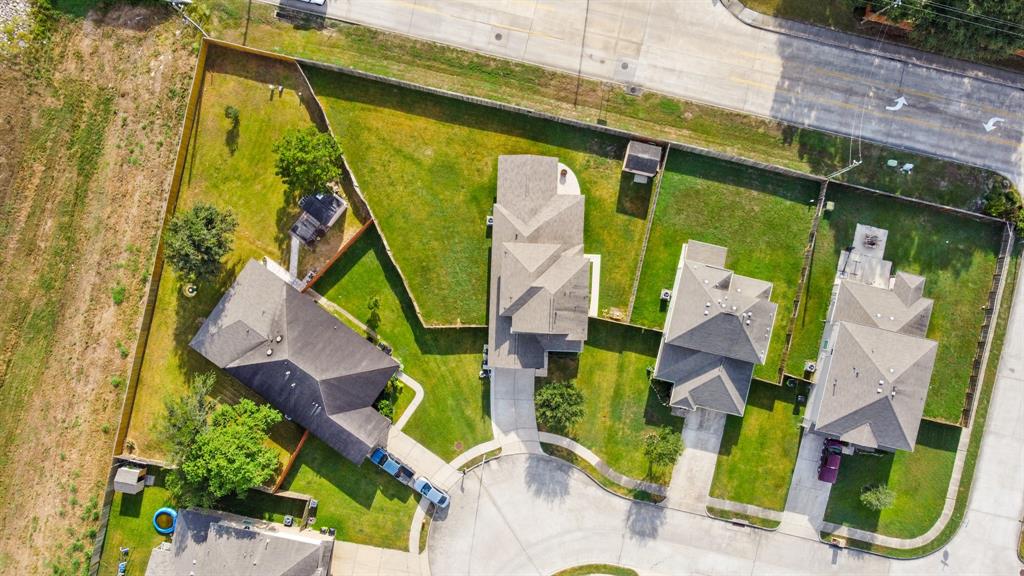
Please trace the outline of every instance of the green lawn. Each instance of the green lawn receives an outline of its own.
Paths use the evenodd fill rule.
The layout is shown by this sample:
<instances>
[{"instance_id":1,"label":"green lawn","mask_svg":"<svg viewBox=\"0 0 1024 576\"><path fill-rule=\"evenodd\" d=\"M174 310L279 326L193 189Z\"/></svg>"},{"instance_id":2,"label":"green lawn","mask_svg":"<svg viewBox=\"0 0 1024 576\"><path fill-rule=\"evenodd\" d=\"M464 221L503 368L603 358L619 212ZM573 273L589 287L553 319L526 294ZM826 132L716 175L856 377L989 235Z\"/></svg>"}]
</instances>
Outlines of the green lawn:
<instances>
[{"instance_id":1,"label":"green lawn","mask_svg":"<svg viewBox=\"0 0 1024 576\"><path fill-rule=\"evenodd\" d=\"M281 489L302 493L318 500L317 519L315 527L333 527L337 529L336 538L340 540L387 548L406 550L408 545L408 533L417 504L414 492L374 466L367 459L359 468L312 436L304 446Z\"/></svg>"},{"instance_id":2,"label":"green lawn","mask_svg":"<svg viewBox=\"0 0 1024 576\"><path fill-rule=\"evenodd\" d=\"M750 390L744 417L728 416L720 448L710 494L714 497L780 511L784 510L789 490L791 478L796 461L802 432L799 413L794 413L795 393L793 389L755 380Z\"/></svg>"},{"instance_id":3,"label":"green lawn","mask_svg":"<svg viewBox=\"0 0 1024 576\"><path fill-rule=\"evenodd\" d=\"M128 437L136 446L136 452L148 458L166 458L166 447L156 433L164 411L164 399L184 392L188 378L197 373L213 370L219 374L212 395L219 400L232 402L242 397L256 398L250 390L222 372L187 346L190 339L248 260L268 256L279 261L285 261L287 230L298 210L286 196L284 186L274 171L273 143L286 129L313 125L308 113L295 93L300 88L295 68L275 60L254 59L211 47L207 67L197 125L192 137L177 209L185 209L201 200L234 211L239 221L232 252L225 258L225 271L214 281L200 285L197 297L190 299L183 296L179 282L169 267L164 267L140 376ZM298 427L282 422L271 434L283 458L298 440ZM223 109L230 104L241 111L238 135L231 137ZM268 100L267 83L285 85L285 93Z\"/></svg>"},{"instance_id":4,"label":"green lawn","mask_svg":"<svg viewBox=\"0 0 1024 576\"><path fill-rule=\"evenodd\" d=\"M843 457L837 482L832 488L825 516L826 521L900 538L910 538L922 535L938 520L944 505L961 432L960 428L928 421L922 421L914 451L882 455L863 454ZM885 484L897 494L894 507L878 513L870 510L861 503L859 499L863 486Z\"/></svg>"},{"instance_id":5,"label":"green lawn","mask_svg":"<svg viewBox=\"0 0 1024 576\"><path fill-rule=\"evenodd\" d=\"M372 296L379 296L381 322L378 331L382 339L392 346L405 371L423 385L426 396L404 430L444 459L449 460L466 449L491 438L492 433L489 415L487 382L479 378L482 348L488 339L484 329L427 329L419 322L396 270L388 258L375 228L360 238L314 286L316 291L364 321L368 316L367 303Z\"/></svg>"},{"instance_id":6,"label":"green lawn","mask_svg":"<svg viewBox=\"0 0 1024 576\"><path fill-rule=\"evenodd\" d=\"M924 414L928 418L951 422L959 421L984 313L982 307L987 301L1002 231L1000 227L882 197L861 193L836 184L829 187L829 199L835 202L835 210L825 215L820 225L808 290L797 323L788 371L801 374L804 359L816 357L840 251L851 243L857 222L889 229L885 258L893 262L894 271L902 270L926 277L925 296L936 300L927 337L938 340L939 348Z\"/></svg>"},{"instance_id":7,"label":"green lawn","mask_svg":"<svg viewBox=\"0 0 1024 576\"><path fill-rule=\"evenodd\" d=\"M508 154L532 154L556 156L576 173L585 197L585 251L602 255L601 307L626 309L644 231L651 186L638 186L622 176L621 164L627 141L611 136L376 82L312 68L306 70L360 185L428 324L486 324L489 241L485 222L496 196L497 156Z\"/></svg>"},{"instance_id":8,"label":"green lawn","mask_svg":"<svg viewBox=\"0 0 1024 576\"><path fill-rule=\"evenodd\" d=\"M144 574L152 550L162 542L171 539L157 533L152 524L153 516L158 509L170 505L170 494L164 486L165 472L154 468L149 471L156 476L156 484L145 488L141 493L134 495L115 493L111 506L103 550L99 567L99 574L112 575L117 573L117 567L120 560L120 547L130 548L127 575Z\"/></svg>"},{"instance_id":9,"label":"green lawn","mask_svg":"<svg viewBox=\"0 0 1024 576\"><path fill-rule=\"evenodd\" d=\"M642 449L643 436L663 426L681 430L683 419L672 415L650 383L646 369L654 366L661 333L599 320L590 320L587 342L581 355L550 355L548 382L574 380L585 399L584 419L571 430L569 436L601 457L616 471L637 479L647 478L654 482L668 483L672 468L651 470ZM660 390L662 397L667 399L666 390ZM538 380L538 388L545 380Z\"/></svg>"},{"instance_id":10,"label":"green lawn","mask_svg":"<svg viewBox=\"0 0 1024 576\"><path fill-rule=\"evenodd\" d=\"M664 174L631 321L637 324L662 328L666 309L659 297L660 289L672 287L682 244L691 239L717 244L728 248L727 265L737 273L774 283L771 300L779 305L766 363L756 368L755 377L776 382L792 302L799 280L804 250L812 223L814 206L819 190L816 184L706 157L673 150Z\"/></svg>"}]
</instances>

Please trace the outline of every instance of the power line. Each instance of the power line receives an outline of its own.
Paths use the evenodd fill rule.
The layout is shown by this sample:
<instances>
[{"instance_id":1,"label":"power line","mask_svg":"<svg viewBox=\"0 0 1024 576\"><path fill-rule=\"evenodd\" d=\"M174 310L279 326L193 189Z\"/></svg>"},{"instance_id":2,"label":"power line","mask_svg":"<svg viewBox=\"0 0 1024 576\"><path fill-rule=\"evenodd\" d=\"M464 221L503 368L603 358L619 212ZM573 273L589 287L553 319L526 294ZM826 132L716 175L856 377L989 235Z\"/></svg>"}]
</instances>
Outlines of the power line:
<instances>
[{"instance_id":1,"label":"power line","mask_svg":"<svg viewBox=\"0 0 1024 576\"><path fill-rule=\"evenodd\" d=\"M1024 25L979 13L975 13L956 7L938 3L932 0L928 0L926 4L962 14L971 17L983 19L1017 28L1024 29ZM918 0L922 6L924 5L926 0ZM908 2L910 0L903 0Z\"/></svg>"},{"instance_id":2,"label":"power line","mask_svg":"<svg viewBox=\"0 0 1024 576\"><path fill-rule=\"evenodd\" d=\"M916 5L908 2L905 6L937 16L962 22L966 24L978 26L989 29L994 31L1011 35L1024 39L1024 33L1020 33L978 22L969 20L952 15L930 10L920 5ZM895 0L890 0L889 6L895 5Z\"/></svg>"}]
</instances>

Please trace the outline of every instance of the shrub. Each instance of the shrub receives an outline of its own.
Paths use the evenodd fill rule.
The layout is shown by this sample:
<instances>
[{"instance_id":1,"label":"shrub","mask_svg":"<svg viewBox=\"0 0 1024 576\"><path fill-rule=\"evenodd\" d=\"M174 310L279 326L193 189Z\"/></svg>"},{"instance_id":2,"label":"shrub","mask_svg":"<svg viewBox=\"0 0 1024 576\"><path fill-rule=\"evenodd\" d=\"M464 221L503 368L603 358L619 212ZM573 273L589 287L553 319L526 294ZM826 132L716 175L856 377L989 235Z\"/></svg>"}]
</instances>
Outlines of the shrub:
<instances>
[{"instance_id":1,"label":"shrub","mask_svg":"<svg viewBox=\"0 0 1024 576\"><path fill-rule=\"evenodd\" d=\"M863 487L860 497L862 504L874 511L881 511L892 507L895 504L896 494L886 486L882 485L869 485Z\"/></svg>"},{"instance_id":2,"label":"shrub","mask_svg":"<svg viewBox=\"0 0 1024 576\"><path fill-rule=\"evenodd\" d=\"M547 429L557 432L565 432L584 418L584 397L573 382L553 382L545 385L536 392L535 399L536 416L539 423Z\"/></svg>"},{"instance_id":3,"label":"shrub","mask_svg":"<svg viewBox=\"0 0 1024 576\"><path fill-rule=\"evenodd\" d=\"M644 438L644 453L652 466L670 466L674 464L683 450L681 435L670 427L664 427L655 432L649 433Z\"/></svg>"},{"instance_id":4,"label":"shrub","mask_svg":"<svg viewBox=\"0 0 1024 576\"><path fill-rule=\"evenodd\" d=\"M129 349L127 347L121 340L117 340L115 345L118 352L122 359L127 358L130 353Z\"/></svg>"},{"instance_id":5,"label":"shrub","mask_svg":"<svg viewBox=\"0 0 1024 576\"><path fill-rule=\"evenodd\" d=\"M120 375L115 375L110 378L110 383L112 387L116 389L120 389L126 382L124 377Z\"/></svg>"},{"instance_id":6,"label":"shrub","mask_svg":"<svg viewBox=\"0 0 1024 576\"><path fill-rule=\"evenodd\" d=\"M1007 181L994 184L984 198L984 212L989 215L1012 222L1019 229L1024 228L1024 209L1020 195L1016 189Z\"/></svg>"},{"instance_id":7,"label":"shrub","mask_svg":"<svg viewBox=\"0 0 1024 576\"><path fill-rule=\"evenodd\" d=\"M119 283L111 289L112 300L115 305L120 305L124 302L126 294L126 287Z\"/></svg>"}]
</instances>

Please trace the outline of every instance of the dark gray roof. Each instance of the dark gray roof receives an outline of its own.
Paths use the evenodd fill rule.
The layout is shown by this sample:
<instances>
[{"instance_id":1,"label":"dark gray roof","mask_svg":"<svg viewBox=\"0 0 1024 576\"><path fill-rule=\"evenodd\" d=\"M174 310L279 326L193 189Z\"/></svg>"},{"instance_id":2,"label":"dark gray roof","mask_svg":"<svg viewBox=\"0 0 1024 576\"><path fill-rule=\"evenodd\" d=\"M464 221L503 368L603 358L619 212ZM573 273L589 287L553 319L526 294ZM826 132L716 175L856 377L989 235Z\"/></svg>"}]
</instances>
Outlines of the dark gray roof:
<instances>
[{"instance_id":1,"label":"dark gray roof","mask_svg":"<svg viewBox=\"0 0 1024 576\"><path fill-rule=\"evenodd\" d=\"M658 146L643 142L637 141L630 141L628 145L623 167L624 171L650 177L653 177L657 173L662 153L662 148Z\"/></svg>"},{"instance_id":2,"label":"dark gray roof","mask_svg":"<svg viewBox=\"0 0 1024 576\"><path fill-rule=\"evenodd\" d=\"M329 576L334 540L304 535L268 523L227 514L188 509L178 512L174 536L170 545L162 545L152 552L145 576L182 576L192 574L198 576Z\"/></svg>"},{"instance_id":3,"label":"dark gray roof","mask_svg":"<svg viewBox=\"0 0 1024 576\"><path fill-rule=\"evenodd\" d=\"M312 194L302 197L299 202L299 207L313 218L323 227L329 227L334 223L339 212L344 210L346 205L343 199L336 194L328 192L324 192L316 194Z\"/></svg>"},{"instance_id":4,"label":"dark gray roof","mask_svg":"<svg viewBox=\"0 0 1024 576\"><path fill-rule=\"evenodd\" d=\"M372 404L399 366L396 361L342 323L257 261L250 261L193 338L190 346L259 394L275 407L351 461L359 464L374 446L384 442L390 422L372 408Z\"/></svg>"},{"instance_id":5,"label":"dark gray roof","mask_svg":"<svg viewBox=\"0 0 1024 576\"><path fill-rule=\"evenodd\" d=\"M311 216L303 211L290 229L290 233L294 235L307 244L311 244L320 238L323 234L323 227Z\"/></svg>"},{"instance_id":6,"label":"dark gray roof","mask_svg":"<svg viewBox=\"0 0 1024 576\"><path fill-rule=\"evenodd\" d=\"M927 394L938 345L935 341L846 322L839 322L833 335L834 345L827 372L817 385L822 396L818 410L814 417L814 430L863 447L893 450L913 450Z\"/></svg>"},{"instance_id":7,"label":"dark gray roof","mask_svg":"<svg viewBox=\"0 0 1024 576\"><path fill-rule=\"evenodd\" d=\"M722 267L726 253L725 248L692 240L683 247L654 376L658 379L673 383L672 406L691 409L698 406L742 416L754 366L765 361L778 306L769 300L772 288L771 283L739 275Z\"/></svg>"},{"instance_id":8,"label":"dark gray roof","mask_svg":"<svg viewBox=\"0 0 1024 576\"><path fill-rule=\"evenodd\" d=\"M546 366L546 352L551 351L578 351L586 337L589 305L590 262L583 254L583 223L584 197L575 192L559 191L559 164L557 158L534 156L501 156L498 160L498 191L493 213L489 337L489 366L494 367L541 369Z\"/></svg>"}]
</instances>

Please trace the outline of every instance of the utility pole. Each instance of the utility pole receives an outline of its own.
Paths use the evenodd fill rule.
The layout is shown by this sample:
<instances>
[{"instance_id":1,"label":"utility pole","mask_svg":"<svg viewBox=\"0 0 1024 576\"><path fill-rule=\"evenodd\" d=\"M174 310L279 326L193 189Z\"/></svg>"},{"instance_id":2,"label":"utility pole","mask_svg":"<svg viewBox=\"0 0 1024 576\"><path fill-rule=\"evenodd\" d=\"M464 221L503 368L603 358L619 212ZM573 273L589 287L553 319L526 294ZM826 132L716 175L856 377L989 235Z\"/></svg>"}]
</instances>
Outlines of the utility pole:
<instances>
[{"instance_id":1,"label":"utility pole","mask_svg":"<svg viewBox=\"0 0 1024 576\"><path fill-rule=\"evenodd\" d=\"M582 67L582 63L584 55L586 34L589 16L589 8L590 0L587 0L585 12L585 17L583 30L580 49L580 53L578 66L577 81L576 89L574 99L574 109L578 104L578 99L581 86Z\"/></svg>"}]
</instances>

